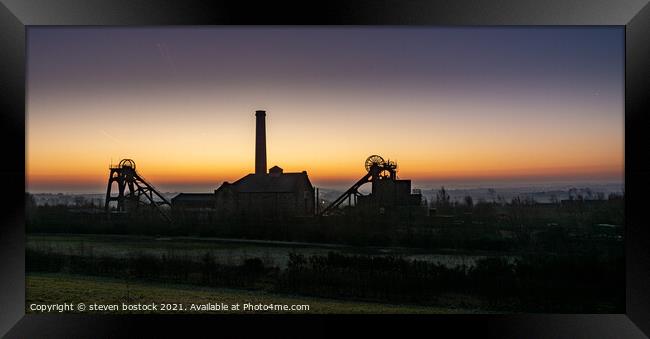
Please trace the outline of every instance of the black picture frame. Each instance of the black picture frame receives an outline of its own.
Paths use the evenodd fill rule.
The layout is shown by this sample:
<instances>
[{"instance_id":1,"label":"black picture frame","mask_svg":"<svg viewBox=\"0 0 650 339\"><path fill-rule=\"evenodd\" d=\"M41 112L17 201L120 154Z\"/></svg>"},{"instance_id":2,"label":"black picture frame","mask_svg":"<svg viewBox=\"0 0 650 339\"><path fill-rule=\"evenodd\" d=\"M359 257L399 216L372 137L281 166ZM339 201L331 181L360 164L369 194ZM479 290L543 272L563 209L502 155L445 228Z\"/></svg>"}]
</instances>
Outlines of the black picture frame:
<instances>
[{"instance_id":1,"label":"black picture frame","mask_svg":"<svg viewBox=\"0 0 650 339\"><path fill-rule=\"evenodd\" d=\"M2 0L0 7L0 96L3 102L0 127L3 153L0 175L3 197L0 230L0 334L12 338L63 337L113 337L180 333L187 337L190 329L203 328L216 337L233 330L240 335L252 334L284 336L339 335L365 335L394 332L403 336L416 334L415 325L433 335L445 332L460 335L507 338L642 338L650 334L650 233L644 210L650 188L650 160L646 151L650 122L648 107L650 75L650 7L647 0L608 1L568 0L536 1L528 0L486 1L461 0L451 1L339 1L305 2L301 4L268 2L258 4L245 1L220 2L132 0L118 1L90 0ZM234 25L510 25L608 25L625 26L625 173L626 215L625 236L626 258L626 313L605 315L554 315L534 314L518 315L366 316L313 316L303 315L281 316L252 315L243 317L195 315L181 316L145 315L131 316L112 316L65 314L25 315L25 244L24 201L25 177L26 59L25 40L27 27L39 25Z\"/></svg>"}]
</instances>

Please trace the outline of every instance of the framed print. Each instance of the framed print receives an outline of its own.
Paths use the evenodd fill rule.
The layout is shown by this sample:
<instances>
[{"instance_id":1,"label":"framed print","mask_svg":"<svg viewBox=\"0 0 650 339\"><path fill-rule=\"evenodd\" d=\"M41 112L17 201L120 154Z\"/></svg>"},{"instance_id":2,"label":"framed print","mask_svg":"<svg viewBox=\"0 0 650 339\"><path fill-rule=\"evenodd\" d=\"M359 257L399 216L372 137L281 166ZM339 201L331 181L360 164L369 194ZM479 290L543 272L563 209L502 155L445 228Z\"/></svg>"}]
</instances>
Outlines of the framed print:
<instances>
[{"instance_id":1,"label":"framed print","mask_svg":"<svg viewBox=\"0 0 650 339\"><path fill-rule=\"evenodd\" d=\"M2 280L0 328L7 337L125 336L170 334L192 327L220 334L233 329L246 336L274 333L281 336L332 333L340 321L360 334L383 333L397 323L497 337L643 337L650 332L650 272L648 227L644 212L650 167L646 154L649 10L646 2L559 1L547 3L508 1L480 5L470 1L330 2L312 6L244 5L232 2L72 1L45 4L38 1L2 1L2 73L5 212L2 217Z\"/></svg>"}]
</instances>

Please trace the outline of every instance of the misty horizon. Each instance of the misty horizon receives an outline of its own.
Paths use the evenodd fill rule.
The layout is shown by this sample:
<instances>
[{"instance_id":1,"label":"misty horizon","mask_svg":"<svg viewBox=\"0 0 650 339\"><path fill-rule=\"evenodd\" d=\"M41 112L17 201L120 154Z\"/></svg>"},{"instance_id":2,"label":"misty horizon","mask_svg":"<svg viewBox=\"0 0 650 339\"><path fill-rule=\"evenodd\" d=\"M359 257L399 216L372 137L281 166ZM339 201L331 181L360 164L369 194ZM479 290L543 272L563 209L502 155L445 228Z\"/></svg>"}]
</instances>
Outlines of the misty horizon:
<instances>
[{"instance_id":1,"label":"misty horizon","mask_svg":"<svg viewBox=\"0 0 650 339\"><path fill-rule=\"evenodd\" d=\"M571 188L584 188L595 189L606 187L614 191L620 192L624 191L624 181L604 181L600 182L586 181L556 181L554 182L482 182L478 183L440 182L423 183L415 182L412 187L413 189L428 190L437 190L443 187L450 190L485 190L492 189L505 191L516 190L540 191L549 190L567 190ZM167 194L173 194L182 192L191 193L212 193L221 183L212 186L202 185L193 185L175 186L157 185L161 192ZM75 190L65 191L67 190L28 190L27 193L34 194L67 194L71 195L80 194L97 194L106 195L105 188L101 189ZM314 184L314 187L324 191L331 191L340 192L345 190L350 187L351 182L342 182L341 184L327 186ZM360 192L369 193L370 184L361 187ZM615 186L621 190L614 190Z\"/></svg>"}]
</instances>

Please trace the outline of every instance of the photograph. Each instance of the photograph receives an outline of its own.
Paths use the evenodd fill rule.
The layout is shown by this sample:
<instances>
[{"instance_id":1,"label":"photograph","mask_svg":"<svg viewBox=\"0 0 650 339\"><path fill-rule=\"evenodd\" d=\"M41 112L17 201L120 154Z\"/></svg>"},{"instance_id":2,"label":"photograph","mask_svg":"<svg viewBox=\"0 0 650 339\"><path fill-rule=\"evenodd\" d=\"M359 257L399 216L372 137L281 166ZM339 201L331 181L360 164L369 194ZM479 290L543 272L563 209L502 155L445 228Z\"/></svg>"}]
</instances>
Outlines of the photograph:
<instances>
[{"instance_id":1,"label":"photograph","mask_svg":"<svg viewBox=\"0 0 650 339\"><path fill-rule=\"evenodd\" d=\"M27 26L25 30L25 314L607 314L626 313L626 112L626 26Z\"/></svg>"}]
</instances>

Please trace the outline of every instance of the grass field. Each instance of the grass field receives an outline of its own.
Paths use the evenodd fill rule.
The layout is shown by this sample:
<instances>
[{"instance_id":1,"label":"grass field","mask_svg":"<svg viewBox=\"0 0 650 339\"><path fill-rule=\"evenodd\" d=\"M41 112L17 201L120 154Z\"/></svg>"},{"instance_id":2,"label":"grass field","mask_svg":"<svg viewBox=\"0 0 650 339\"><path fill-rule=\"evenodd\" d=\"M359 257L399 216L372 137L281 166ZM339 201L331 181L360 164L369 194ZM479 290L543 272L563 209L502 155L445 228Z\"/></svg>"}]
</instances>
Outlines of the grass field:
<instances>
[{"instance_id":1,"label":"grass field","mask_svg":"<svg viewBox=\"0 0 650 339\"><path fill-rule=\"evenodd\" d=\"M397 255L406 259L428 261L451 267L461 265L471 266L475 264L476 260L491 256L514 258L514 256L494 253L442 253L410 248L358 247L324 244L313 244L282 242L240 240L214 238L162 237L120 235L44 234L28 234L27 239L27 248L38 250L45 250L53 253L118 257L131 257L137 254L146 254L156 256L175 254L200 261L204 253L210 253L220 263L230 265L238 265L248 258L261 258L267 267L275 266L286 269L289 253L299 253L306 256L317 255L326 255L331 251L347 254L359 254L376 256Z\"/></svg>"},{"instance_id":2,"label":"grass field","mask_svg":"<svg viewBox=\"0 0 650 339\"><path fill-rule=\"evenodd\" d=\"M388 313L427 314L474 313L486 313L477 310L439 307L425 307L413 305L402 305L349 301L274 294L264 292L219 288L205 288L193 286L142 282L128 282L124 280L63 274L32 273L26 276L26 313L40 313L30 309L30 304L59 304L66 303L76 305L83 302L87 306L94 303L104 305L139 304L182 304L186 310L193 304L199 305L223 303L227 305L248 303L253 304L309 305L309 311L290 311L285 313L312 313L321 314L325 313L350 314L356 313L373 314ZM282 311L212 311L188 310L181 313L282 313ZM152 313L151 311L86 311L85 313ZM180 313L177 311L159 311L155 313ZM69 313L80 313L76 307Z\"/></svg>"}]
</instances>

